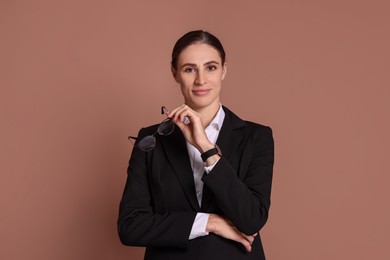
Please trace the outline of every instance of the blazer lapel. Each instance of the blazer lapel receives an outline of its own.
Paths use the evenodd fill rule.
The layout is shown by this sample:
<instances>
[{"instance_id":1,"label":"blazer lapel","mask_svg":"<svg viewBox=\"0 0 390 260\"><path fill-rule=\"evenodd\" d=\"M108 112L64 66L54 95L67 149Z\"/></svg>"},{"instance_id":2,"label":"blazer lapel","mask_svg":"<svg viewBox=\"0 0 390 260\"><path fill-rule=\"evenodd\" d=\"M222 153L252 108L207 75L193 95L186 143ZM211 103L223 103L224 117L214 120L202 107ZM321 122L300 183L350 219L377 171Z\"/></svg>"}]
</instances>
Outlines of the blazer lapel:
<instances>
[{"instance_id":1,"label":"blazer lapel","mask_svg":"<svg viewBox=\"0 0 390 260\"><path fill-rule=\"evenodd\" d=\"M246 123L238 117L225 107L223 107L225 114L225 118L220 132L216 143L220 147L222 154L227 160L231 162L235 154L238 145L240 144L242 137L240 133L241 132L236 130L246 126Z\"/></svg>"},{"instance_id":2,"label":"blazer lapel","mask_svg":"<svg viewBox=\"0 0 390 260\"><path fill-rule=\"evenodd\" d=\"M187 150L186 142L184 137L180 129L176 125L174 132L170 135L159 138L167 158L173 169L183 188L185 194L188 200L195 211L201 211L197 200L196 195L194 180L193 174L190 161Z\"/></svg>"}]
</instances>

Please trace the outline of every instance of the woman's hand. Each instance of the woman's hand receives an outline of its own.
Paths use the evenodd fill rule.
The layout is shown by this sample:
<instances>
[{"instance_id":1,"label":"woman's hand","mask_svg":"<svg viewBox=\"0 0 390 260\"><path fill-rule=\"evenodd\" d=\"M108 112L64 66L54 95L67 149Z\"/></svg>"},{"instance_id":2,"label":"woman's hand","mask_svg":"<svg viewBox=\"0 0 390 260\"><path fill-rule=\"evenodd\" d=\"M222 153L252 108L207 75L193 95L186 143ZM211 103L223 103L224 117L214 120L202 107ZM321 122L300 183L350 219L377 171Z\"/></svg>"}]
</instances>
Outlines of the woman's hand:
<instances>
[{"instance_id":1,"label":"woman's hand","mask_svg":"<svg viewBox=\"0 0 390 260\"><path fill-rule=\"evenodd\" d=\"M257 234L249 235L244 234L237 229L230 221L218 215L214 214L210 214L206 228L206 232L211 232L222 237L235 241L242 244L248 252L251 252L252 248L252 244Z\"/></svg>"},{"instance_id":2,"label":"woman's hand","mask_svg":"<svg viewBox=\"0 0 390 260\"><path fill-rule=\"evenodd\" d=\"M214 145L209 141L205 132L205 128L200 114L190 108L186 105L183 105L177 108L176 108L167 114L175 123L181 130L184 136L189 143L195 147L202 153L214 147Z\"/></svg>"}]
</instances>

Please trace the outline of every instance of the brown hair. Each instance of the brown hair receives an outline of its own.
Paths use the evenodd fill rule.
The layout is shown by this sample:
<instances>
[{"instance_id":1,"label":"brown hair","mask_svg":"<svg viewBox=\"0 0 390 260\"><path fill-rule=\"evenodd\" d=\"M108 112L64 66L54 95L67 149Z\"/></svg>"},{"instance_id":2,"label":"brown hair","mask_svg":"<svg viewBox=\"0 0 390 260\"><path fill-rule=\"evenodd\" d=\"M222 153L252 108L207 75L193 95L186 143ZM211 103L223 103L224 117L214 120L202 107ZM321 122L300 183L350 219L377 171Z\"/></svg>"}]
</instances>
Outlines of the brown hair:
<instances>
[{"instance_id":1,"label":"brown hair","mask_svg":"<svg viewBox=\"0 0 390 260\"><path fill-rule=\"evenodd\" d=\"M197 43L204 43L209 45L216 49L219 53L220 57L221 57L222 65L225 63L225 58L226 54L222 45L218 38L206 31L200 30L192 31L185 34L180 38L177 41L173 48L172 55L171 66L175 69L177 69L177 61L180 54L184 49L190 45Z\"/></svg>"}]
</instances>

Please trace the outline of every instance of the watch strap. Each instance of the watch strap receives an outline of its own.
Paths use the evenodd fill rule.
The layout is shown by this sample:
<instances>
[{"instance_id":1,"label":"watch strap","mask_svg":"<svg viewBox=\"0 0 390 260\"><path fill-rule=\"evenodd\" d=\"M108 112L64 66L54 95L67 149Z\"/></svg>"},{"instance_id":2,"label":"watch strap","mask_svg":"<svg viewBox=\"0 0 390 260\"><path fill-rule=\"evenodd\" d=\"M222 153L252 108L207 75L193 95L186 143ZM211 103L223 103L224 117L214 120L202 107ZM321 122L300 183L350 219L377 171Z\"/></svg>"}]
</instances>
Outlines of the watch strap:
<instances>
[{"instance_id":1,"label":"watch strap","mask_svg":"<svg viewBox=\"0 0 390 260\"><path fill-rule=\"evenodd\" d=\"M215 147L201 154L201 157L204 162L206 162L207 159L212 156L218 154L220 156L222 156L220 149L216 144Z\"/></svg>"}]
</instances>

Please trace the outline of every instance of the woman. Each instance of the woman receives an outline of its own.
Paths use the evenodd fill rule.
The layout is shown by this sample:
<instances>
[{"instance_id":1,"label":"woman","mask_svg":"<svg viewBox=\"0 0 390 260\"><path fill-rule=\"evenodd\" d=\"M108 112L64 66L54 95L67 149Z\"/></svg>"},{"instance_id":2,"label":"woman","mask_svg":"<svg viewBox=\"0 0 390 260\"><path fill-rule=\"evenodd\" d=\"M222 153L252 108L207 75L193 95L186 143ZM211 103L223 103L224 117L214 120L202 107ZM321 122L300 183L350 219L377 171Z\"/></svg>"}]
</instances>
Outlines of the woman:
<instances>
[{"instance_id":1,"label":"woman","mask_svg":"<svg viewBox=\"0 0 390 260\"><path fill-rule=\"evenodd\" d=\"M161 124L141 129L129 163L127 181L121 202L118 223L119 236L123 244L134 246L146 246L145 259L265 259L259 232L266 222L268 217L274 157L274 146L271 128L241 119L221 104L220 97L222 82L226 75L227 69L224 50L219 40L210 33L203 31L192 31L181 37L176 43L173 50L171 68L174 79L180 86L185 103L167 113L168 120L162 124L174 122L176 126L171 133L161 133ZM153 139L151 147L145 147L145 140Z\"/></svg>"}]
</instances>

